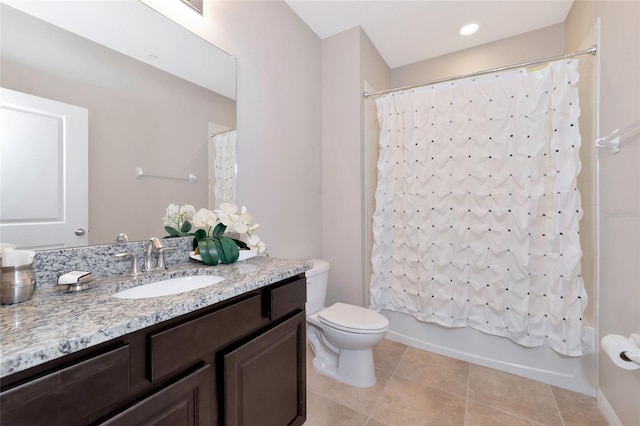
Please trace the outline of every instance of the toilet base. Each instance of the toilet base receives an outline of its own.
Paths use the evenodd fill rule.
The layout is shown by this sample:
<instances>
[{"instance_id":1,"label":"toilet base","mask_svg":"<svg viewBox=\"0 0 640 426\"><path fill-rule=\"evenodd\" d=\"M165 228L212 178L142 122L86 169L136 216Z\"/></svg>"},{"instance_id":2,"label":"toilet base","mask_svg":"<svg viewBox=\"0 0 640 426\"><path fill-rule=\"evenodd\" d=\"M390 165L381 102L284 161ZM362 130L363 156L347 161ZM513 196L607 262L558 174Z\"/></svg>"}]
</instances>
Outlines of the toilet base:
<instances>
[{"instance_id":1,"label":"toilet base","mask_svg":"<svg viewBox=\"0 0 640 426\"><path fill-rule=\"evenodd\" d=\"M339 349L327 341L318 328L311 324L307 324L307 338L312 348L314 354L313 365L315 371L325 376L354 387L367 388L375 385L376 381L373 353L371 348L355 350Z\"/></svg>"},{"instance_id":2,"label":"toilet base","mask_svg":"<svg viewBox=\"0 0 640 426\"><path fill-rule=\"evenodd\" d=\"M373 354L371 349L355 351L351 351L342 349L337 359L337 363L333 364L315 356L313 362L314 370L323 375L338 381L355 387L366 388L374 386L376 382L375 370L373 360Z\"/></svg>"}]
</instances>

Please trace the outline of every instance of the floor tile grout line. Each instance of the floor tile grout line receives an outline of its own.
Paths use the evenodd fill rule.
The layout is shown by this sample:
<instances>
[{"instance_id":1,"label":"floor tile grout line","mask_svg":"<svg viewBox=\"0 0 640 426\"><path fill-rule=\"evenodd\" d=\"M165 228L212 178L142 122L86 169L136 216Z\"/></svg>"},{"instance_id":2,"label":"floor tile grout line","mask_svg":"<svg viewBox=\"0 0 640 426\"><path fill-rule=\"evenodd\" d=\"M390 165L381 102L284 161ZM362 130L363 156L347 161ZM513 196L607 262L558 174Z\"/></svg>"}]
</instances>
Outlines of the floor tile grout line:
<instances>
[{"instance_id":1,"label":"floor tile grout line","mask_svg":"<svg viewBox=\"0 0 640 426\"><path fill-rule=\"evenodd\" d=\"M308 389L305 391L310 392L315 394L320 397L328 400L332 402L350 410L358 414L362 414L362 415L367 417L364 426L368 423L370 417L358 411L353 408L346 405L342 402L334 399L324 394L314 390ZM330 379L333 380L335 379Z\"/></svg>"},{"instance_id":2,"label":"floor tile grout line","mask_svg":"<svg viewBox=\"0 0 640 426\"><path fill-rule=\"evenodd\" d=\"M466 420L466 406L468 398L464 396L439 388L421 382L401 375L397 376L396 374L399 367L403 359L411 347L407 346L395 369L393 374L390 378L396 377L417 384L423 388L432 390L450 395L457 398L461 398L465 400L465 422ZM470 376L471 363L466 363L469 369L467 381L469 384ZM467 396L469 391L467 385ZM422 349L415 348L414 349L420 350ZM384 393L384 389L381 395ZM378 421L380 420L373 418ZM385 388L386 391L386 385ZM374 409L375 412L375 406Z\"/></svg>"},{"instance_id":3,"label":"floor tile grout line","mask_svg":"<svg viewBox=\"0 0 640 426\"><path fill-rule=\"evenodd\" d=\"M467 418L469 401L470 386L471 380L471 366L469 363L468 367L467 386L467 390L465 400L465 408L463 425L466 426L467 422Z\"/></svg>"},{"instance_id":4,"label":"floor tile grout line","mask_svg":"<svg viewBox=\"0 0 640 426\"><path fill-rule=\"evenodd\" d=\"M535 425L540 425L544 426L544 424L538 421L506 410L502 408L479 401L472 399L468 400L474 403L481 405L511 416L533 423Z\"/></svg>"},{"instance_id":5,"label":"floor tile grout line","mask_svg":"<svg viewBox=\"0 0 640 426\"><path fill-rule=\"evenodd\" d=\"M367 421L371 417L355 409L344 404L344 402L335 399L325 394L315 390L308 389L306 390L314 393L319 396L339 405L348 409L354 412L362 415L367 417ZM330 378L332 380L336 380L331 378Z\"/></svg>"},{"instance_id":6,"label":"floor tile grout line","mask_svg":"<svg viewBox=\"0 0 640 426\"><path fill-rule=\"evenodd\" d=\"M547 386L548 387L555 405L558 416L560 419L562 426L565 426L565 422L558 404L555 393L554 393L552 388L548 383Z\"/></svg>"},{"instance_id":7,"label":"floor tile grout line","mask_svg":"<svg viewBox=\"0 0 640 426\"><path fill-rule=\"evenodd\" d=\"M370 414L366 414L350 406L345 404L345 402L334 398L324 393L317 390L307 389L308 390L315 393L320 396L353 411L367 417L367 421L370 417L371 418ZM362 389L349 385L345 384L336 380L332 378L324 376L328 379L337 383L341 383L343 385L352 387L356 389ZM377 397L376 402L374 406L371 411L372 413L377 405L377 401L381 397ZM320 377L322 375L316 372L316 376ZM378 370L389 374L389 373L383 370L376 369ZM380 395L382 395L383 389Z\"/></svg>"},{"instance_id":8,"label":"floor tile grout line","mask_svg":"<svg viewBox=\"0 0 640 426\"><path fill-rule=\"evenodd\" d=\"M372 410L368 417L367 422L372 418L377 421L382 422L377 419L372 417L372 416L379 404L381 398L384 393L389 385L391 379L395 377L395 374L397 370L408 350L409 346L405 345L405 348L402 355L400 359L391 373L389 379L380 394L377 398L374 405Z\"/></svg>"},{"instance_id":9,"label":"floor tile grout line","mask_svg":"<svg viewBox=\"0 0 640 426\"><path fill-rule=\"evenodd\" d=\"M465 396L451 392L451 391L446 390L427 384L421 382L417 380L413 380L413 379L401 376L397 376L400 378L407 381L412 382L423 387L424 388L444 393L458 398L467 399Z\"/></svg>"},{"instance_id":10,"label":"floor tile grout line","mask_svg":"<svg viewBox=\"0 0 640 426\"><path fill-rule=\"evenodd\" d=\"M424 383L417 379L414 379L400 375L396 375L394 372L394 377L397 377L417 384L425 388L436 391L446 393L446 394L460 398L466 399L466 397L460 394L455 393L429 384Z\"/></svg>"},{"instance_id":11,"label":"floor tile grout line","mask_svg":"<svg viewBox=\"0 0 640 426\"><path fill-rule=\"evenodd\" d=\"M409 345L405 345L405 348L402 355L399 360L394 369L391 373L392 376L396 376L395 375L402 361L409 349Z\"/></svg>"},{"instance_id":12,"label":"floor tile grout line","mask_svg":"<svg viewBox=\"0 0 640 426\"><path fill-rule=\"evenodd\" d=\"M533 422L538 425L542 425L541 421L536 420L532 418L523 416L523 415L508 411L500 405L500 406L490 404L470 397L469 400L497 410L510 415L524 419L528 421ZM503 372L509 375L522 378L529 381L538 383L546 386L551 393L552 398L556 411L555 413L560 420L562 426L567 426L563 418L556 400L555 395L549 384L536 380L523 377L509 373ZM471 368L475 367L492 370L499 371L491 368L475 364L470 364Z\"/></svg>"},{"instance_id":13,"label":"floor tile grout line","mask_svg":"<svg viewBox=\"0 0 640 426\"><path fill-rule=\"evenodd\" d=\"M477 400L472 398L468 398L468 401L485 406L500 412L516 417L523 419L538 425L544 424L534 419L512 412L507 410L501 406L492 405L482 401ZM566 426L563 421L562 426Z\"/></svg>"}]
</instances>

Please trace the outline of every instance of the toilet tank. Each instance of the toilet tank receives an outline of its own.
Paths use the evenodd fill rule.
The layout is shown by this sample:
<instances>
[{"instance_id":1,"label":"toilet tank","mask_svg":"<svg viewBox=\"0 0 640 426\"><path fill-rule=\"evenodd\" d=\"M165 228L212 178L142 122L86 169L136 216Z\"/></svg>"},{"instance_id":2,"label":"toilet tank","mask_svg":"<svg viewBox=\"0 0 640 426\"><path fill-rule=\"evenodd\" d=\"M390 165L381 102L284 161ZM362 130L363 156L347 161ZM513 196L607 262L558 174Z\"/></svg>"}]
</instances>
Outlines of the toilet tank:
<instances>
[{"instance_id":1,"label":"toilet tank","mask_svg":"<svg viewBox=\"0 0 640 426\"><path fill-rule=\"evenodd\" d=\"M306 314L309 315L318 311L324 307L328 279L329 263L323 260L316 259L312 259L308 261L313 263L313 268L307 271L306 270L307 293Z\"/></svg>"}]
</instances>

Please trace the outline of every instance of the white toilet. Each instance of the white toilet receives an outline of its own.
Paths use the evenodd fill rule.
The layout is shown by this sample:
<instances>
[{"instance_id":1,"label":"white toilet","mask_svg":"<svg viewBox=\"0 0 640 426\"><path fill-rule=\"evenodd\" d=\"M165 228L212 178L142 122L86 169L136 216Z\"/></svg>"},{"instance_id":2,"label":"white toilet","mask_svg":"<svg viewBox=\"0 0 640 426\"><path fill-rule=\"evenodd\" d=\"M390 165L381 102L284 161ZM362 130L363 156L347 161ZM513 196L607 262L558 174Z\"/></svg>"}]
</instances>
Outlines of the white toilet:
<instances>
[{"instance_id":1,"label":"white toilet","mask_svg":"<svg viewBox=\"0 0 640 426\"><path fill-rule=\"evenodd\" d=\"M317 372L349 385L364 388L373 386L376 381L372 347L382 340L389 326L388 320L381 314L358 306L341 303L336 303L327 308L324 307L329 267L329 262L312 259L313 268L306 272L307 292L306 314L307 318L307 339L311 345L314 353L313 367Z\"/></svg>"}]
</instances>

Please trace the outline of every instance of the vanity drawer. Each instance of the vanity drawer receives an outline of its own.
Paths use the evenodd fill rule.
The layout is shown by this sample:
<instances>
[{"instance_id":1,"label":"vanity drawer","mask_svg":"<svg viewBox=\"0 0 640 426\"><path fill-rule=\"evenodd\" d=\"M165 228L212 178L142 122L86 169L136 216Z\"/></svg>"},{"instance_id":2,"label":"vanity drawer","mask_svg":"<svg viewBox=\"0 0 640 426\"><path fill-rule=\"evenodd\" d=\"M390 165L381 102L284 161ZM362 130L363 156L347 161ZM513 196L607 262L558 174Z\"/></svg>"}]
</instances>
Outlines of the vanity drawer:
<instances>
[{"instance_id":1,"label":"vanity drawer","mask_svg":"<svg viewBox=\"0 0 640 426\"><path fill-rule=\"evenodd\" d=\"M186 366L226 344L259 328L262 321L260 295L255 295L249 298L161 332L150 335L150 377L152 381L162 377L175 370Z\"/></svg>"},{"instance_id":2,"label":"vanity drawer","mask_svg":"<svg viewBox=\"0 0 640 426\"><path fill-rule=\"evenodd\" d=\"M269 298L270 302L269 317L271 320L275 320L292 312L298 309L303 310L306 302L306 278L298 278L296 280L278 287L269 290Z\"/></svg>"},{"instance_id":3,"label":"vanity drawer","mask_svg":"<svg viewBox=\"0 0 640 426\"><path fill-rule=\"evenodd\" d=\"M0 394L0 404L2 411L0 421L3 426L18 425L73 425L86 423L83 420L129 394L129 346L127 345L48 374L6 391Z\"/></svg>"}]
</instances>

